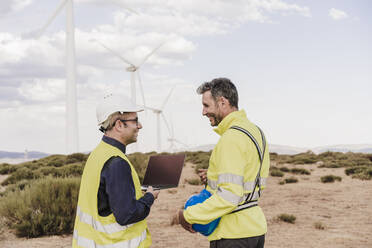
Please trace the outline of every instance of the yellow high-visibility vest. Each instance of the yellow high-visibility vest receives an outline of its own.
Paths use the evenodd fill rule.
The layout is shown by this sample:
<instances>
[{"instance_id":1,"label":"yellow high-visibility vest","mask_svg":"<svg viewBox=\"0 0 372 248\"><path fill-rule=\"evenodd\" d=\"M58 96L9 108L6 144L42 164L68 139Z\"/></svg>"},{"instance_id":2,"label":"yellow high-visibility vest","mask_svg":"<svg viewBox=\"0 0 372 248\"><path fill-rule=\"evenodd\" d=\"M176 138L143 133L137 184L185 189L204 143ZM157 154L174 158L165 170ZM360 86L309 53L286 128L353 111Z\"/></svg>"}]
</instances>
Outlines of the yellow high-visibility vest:
<instances>
[{"instance_id":1,"label":"yellow high-visibility vest","mask_svg":"<svg viewBox=\"0 0 372 248\"><path fill-rule=\"evenodd\" d=\"M75 222L72 247L75 248L126 248L131 248L138 247L143 248L151 246L151 237L147 227L146 220L139 221L139 222L124 226L117 223L115 218L112 212L109 216L103 217L98 214L98 207L97 198L100 181L101 171L106 161L114 156L118 156L127 161L131 168L131 172L135 188L136 200L143 196L138 176L134 168L124 153L117 148L102 141L100 143L90 155L86 163L82 177L81 182Z\"/></svg>"},{"instance_id":2,"label":"yellow high-visibility vest","mask_svg":"<svg viewBox=\"0 0 372 248\"><path fill-rule=\"evenodd\" d=\"M223 119L215 130L221 137L217 144L213 150L210 158L207 176L208 180L207 190L211 192L212 196L200 204L188 207L184 212L184 216L187 222L194 224L206 224L220 217L222 217L217 227L212 234L208 235L208 240L231 239L251 237L263 235L267 232L267 226L266 219L260 206L254 206L234 213L230 213L236 209L238 205L244 203L247 195L254 191L255 180L260 168L260 159L255 145L252 141L245 133L229 128L236 126L243 128L253 135L261 148L263 148L262 139L259 129L252 123L247 118L244 110L232 112ZM270 166L269 156L269 152L266 146L264 157L260 174L261 190L265 188ZM259 199L258 191L256 188L253 199Z\"/></svg>"}]
</instances>

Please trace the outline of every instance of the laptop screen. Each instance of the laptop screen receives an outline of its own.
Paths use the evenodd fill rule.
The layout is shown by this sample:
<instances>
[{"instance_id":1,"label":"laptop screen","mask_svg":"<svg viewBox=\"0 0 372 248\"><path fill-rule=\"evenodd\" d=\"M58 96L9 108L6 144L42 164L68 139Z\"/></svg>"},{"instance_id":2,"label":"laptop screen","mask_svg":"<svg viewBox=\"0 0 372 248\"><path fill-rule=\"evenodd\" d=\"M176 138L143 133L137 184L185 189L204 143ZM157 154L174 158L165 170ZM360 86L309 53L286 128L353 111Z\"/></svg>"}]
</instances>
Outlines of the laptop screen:
<instances>
[{"instance_id":1,"label":"laptop screen","mask_svg":"<svg viewBox=\"0 0 372 248\"><path fill-rule=\"evenodd\" d=\"M144 177L143 184L145 186L150 186L164 188L173 187L177 187L178 185L183 166L185 158L185 154L181 154L177 155L163 155L151 156L149 160L148 166Z\"/></svg>"}]
</instances>

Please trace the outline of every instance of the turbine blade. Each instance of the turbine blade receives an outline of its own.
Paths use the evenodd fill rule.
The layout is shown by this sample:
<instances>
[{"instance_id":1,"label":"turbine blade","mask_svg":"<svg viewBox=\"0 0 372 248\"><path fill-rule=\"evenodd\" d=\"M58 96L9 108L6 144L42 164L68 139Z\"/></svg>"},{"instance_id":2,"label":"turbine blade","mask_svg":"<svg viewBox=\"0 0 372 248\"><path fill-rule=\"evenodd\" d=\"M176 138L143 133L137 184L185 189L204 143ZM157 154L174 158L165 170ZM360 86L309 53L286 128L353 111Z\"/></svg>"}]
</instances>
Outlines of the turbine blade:
<instances>
[{"instance_id":1,"label":"turbine blade","mask_svg":"<svg viewBox=\"0 0 372 248\"><path fill-rule=\"evenodd\" d=\"M101 45L103 47L117 57L125 63L134 67L136 66L128 60L122 56L116 51L113 50L105 45L101 42L95 39L92 39L92 41L94 41Z\"/></svg>"},{"instance_id":2,"label":"turbine blade","mask_svg":"<svg viewBox=\"0 0 372 248\"><path fill-rule=\"evenodd\" d=\"M171 134L171 138L174 139L174 128L172 118L172 116L170 116L170 120Z\"/></svg>"},{"instance_id":3,"label":"turbine blade","mask_svg":"<svg viewBox=\"0 0 372 248\"><path fill-rule=\"evenodd\" d=\"M58 7L56 9L51 17L49 17L49 18L44 26L42 26L39 30L35 31L37 32L37 38L38 38L44 33L47 28L53 21L56 17L66 4L67 2L67 0L62 0L62 1ZM30 35L32 33L31 31Z\"/></svg>"},{"instance_id":4,"label":"turbine blade","mask_svg":"<svg viewBox=\"0 0 372 248\"><path fill-rule=\"evenodd\" d=\"M136 71L139 84L140 89L143 102L143 105L146 106L145 99L144 91L143 88L142 84L139 70Z\"/></svg>"},{"instance_id":5,"label":"turbine blade","mask_svg":"<svg viewBox=\"0 0 372 248\"><path fill-rule=\"evenodd\" d=\"M122 7L130 12L132 12L134 14L139 15L139 13L134 10L133 9L123 5L121 5Z\"/></svg>"},{"instance_id":6,"label":"turbine blade","mask_svg":"<svg viewBox=\"0 0 372 248\"><path fill-rule=\"evenodd\" d=\"M163 42L154 49L146 56L144 58L138 65L137 67L141 67L149 58L149 56L150 58L152 54L153 55L159 48L165 44L165 42Z\"/></svg>"},{"instance_id":7,"label":"turbine blade","mask_svg":"<svg viewBox=\"0 0 372 248\"><path fill-rule=\"evenodd\" d=\"M169 134L171 134L169 126L164 114L163 113L162 111L161 114L161 115L166 126Z\"/></svg>"},{"instance_id":8,"label":"turbine blade","mask_svg":"<svg viewBox=\"0 0 372 248\"><path fill-rule=\"evenodd\" d=\"M163 110L171 95L175 87L176 86L173 86L170 91L168 95L164 101L160 109Z\"/></svg>"}]
</instances>

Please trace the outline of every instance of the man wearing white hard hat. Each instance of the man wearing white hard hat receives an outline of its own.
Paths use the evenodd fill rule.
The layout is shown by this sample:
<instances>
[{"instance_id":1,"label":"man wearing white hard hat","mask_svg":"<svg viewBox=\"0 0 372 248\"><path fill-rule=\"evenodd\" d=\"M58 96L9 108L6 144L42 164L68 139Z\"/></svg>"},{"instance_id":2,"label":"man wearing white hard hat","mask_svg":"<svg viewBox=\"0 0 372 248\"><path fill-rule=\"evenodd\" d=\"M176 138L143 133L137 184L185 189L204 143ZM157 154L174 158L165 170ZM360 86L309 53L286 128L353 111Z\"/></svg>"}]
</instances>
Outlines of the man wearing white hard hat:
<instances>
[{"instance_id":1,"label":"man wearing white hard hat","mask_svg":"<svg viewBox=\"0 0 372 248\"><path fill-rule=\"evenodd\" d=\"M151 243L151 237L145 220L155 199L156 199L160 191L155 191L150 187L143 195L137 173L125 154L126 146L137 141L138 133L142 126L138 119L137 113L144 110L133 104L128 98L111 95L105 97L97 107L97 117L99 128L104 134L102 140L89 156L82 176L73 237L73 247L131 247L149 247Z\"/></svg>"}]
</instances>

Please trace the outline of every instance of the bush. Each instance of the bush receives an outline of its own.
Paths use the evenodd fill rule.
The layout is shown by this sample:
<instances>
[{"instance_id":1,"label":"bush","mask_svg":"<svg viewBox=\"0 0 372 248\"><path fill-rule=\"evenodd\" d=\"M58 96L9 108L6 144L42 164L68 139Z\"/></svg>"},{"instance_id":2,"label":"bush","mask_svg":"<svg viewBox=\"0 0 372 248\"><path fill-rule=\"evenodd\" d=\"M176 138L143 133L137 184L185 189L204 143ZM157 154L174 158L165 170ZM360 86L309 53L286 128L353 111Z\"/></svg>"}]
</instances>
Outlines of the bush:
<instances>
[{"instance_id":1,"label":"bush","mask_svg":"<svg viewBox=\"0 0 372 248\"><path fill-rule=\"evenodd\" d=\"M279 170L272 170L270 173L271 176L276 177L283 177L284 175L284 173Z\"/></svg>"},{"instance_id":2,"label":"bush","mask_svg":"<svg viewBox=\"0 0 372 248\"><path fill-rule=\"evenodd\" d=\"M10 185L6 187L5 191L1 192L0 191L0 196L4 196L11 192L19 191L23 190L28 186L31 184L32 180L22 180L14 184Z\"/></svg>"},{"instance_id":3,"label":"bush","mask_svg":"<svg viewBox=\"0 0 372 248\"><path fill-rule=\"evenodd\" d=\"M286 167L282 167L278 169L281 171L284 172L289 172L290 170Z\"/></svg>"},{"instance_id":4,"label":"bush","mask_svg":"<svg viewBox=\"0 0 372 248\"><path fill-rule=\"evenodd\" d=\"M301 168L292 168L290 171L291 173L305 175L309 175L311 174L309 170Z\"/></svg>"},{"instance_id":5,"label":"bush","mask_svg":"<svg viewBox=\"0 0 372 248\"><path fill-rule=\"evenodd\" d=\"M341 181L342 179L342 178L338 176L331 175L328 175L321 177L321 182L324 183L328 183L336 181L334 180Z\"/></svg>"},{"instance_id":6,"label":"bush","mask_svg":"<svg viewBox=\"0 0 372 248\"><path fill-rule=\"evenodd\" d=\"M33 171L25 167L24 167L17 170L13 173L5 180L0 184L4 186L11 184L13 184L24 179L36 179L40 177L41 175L40 173L36 172Z\"/></svg>"},{"instance_id":7,"label":"bush","mask_svg":"<svg viewBox=\"0 0 372 248\"><path fill-rule=\"evenodd\" d=\"M315 222L314 225L315 228L319 230L324 230L325 229L325 225L321 222Z\"/></svg>"},{"instance_id":8,"label":"bush","mask_svg":"<svg viewBox=\"0 0 372 248\"><path fill-rule=\"evenodd\" d=\"M18 191L12 192L3 197L0 203L0 216L7 218L7 224L12 228L16 229L16 234L21 237L38 237L44 235L53 235L68 234L72 233L79 190L80 183L80 179L76 178L70 178L58 179L50 178L41 179L31 185L26 187L23 191Z\"/></svg>"},{"instance_id":9,"label":"bush","mask_svg":"<svg viewBox=\"0 0 372 248\"><path fill-rule=\"evenodd\" d=\"M200 179L198 178L194 178L192 179L188 179L186 180L188 184L193 185L201 185L202 183Z\"/></svg>"},{"instance_id":10,"label":"bush","mask_svg":"<svg viewBox=\"0 0 372 248\"><path fill-rule=\"evenodd\" d=\"M67 155L66 160L66 164L69 164L79 162L84 162L86 161L88 156L86 154L80 153L72 153L74 154Z\"/></svg>"},{"instance_id":11,"label":"bush","mask_svg":"<svg viewBox=\"0 0 372 248\"><path fill-rule=\"evenodd\" d=\"M6 163L4 163L0 165L0 173L1 175L10 174L17 170L20 167L17 165L13 165Z\"/></svg>"},{"instance_id":12,"label":"bush","mask_svg":"<svg viewBox=\"0 0 372 248\"><path fill-rule=\"evenodd\" d=\"M284 179L284 182L287 183L297 183L298 181L298 179L294 177L292 177Z\"/></svg>"},{"instance_id":13,"label":"bush","mask_svg":"<svg viewBox=\"0 0 372 248\"><path fill-rule=\"evenodd\" d=\"M278 217L277 216L278 220L289 223L293 224L295 223L296 217L294 215L288 214L281 214Z\"/></svg>"}]
</instances>

